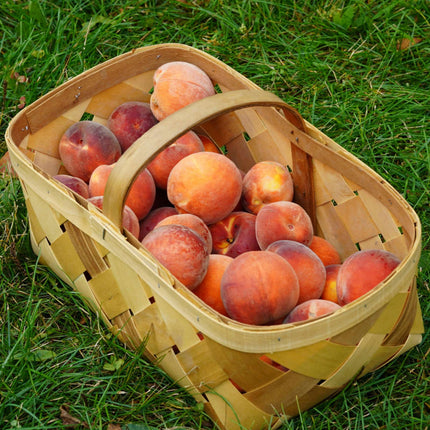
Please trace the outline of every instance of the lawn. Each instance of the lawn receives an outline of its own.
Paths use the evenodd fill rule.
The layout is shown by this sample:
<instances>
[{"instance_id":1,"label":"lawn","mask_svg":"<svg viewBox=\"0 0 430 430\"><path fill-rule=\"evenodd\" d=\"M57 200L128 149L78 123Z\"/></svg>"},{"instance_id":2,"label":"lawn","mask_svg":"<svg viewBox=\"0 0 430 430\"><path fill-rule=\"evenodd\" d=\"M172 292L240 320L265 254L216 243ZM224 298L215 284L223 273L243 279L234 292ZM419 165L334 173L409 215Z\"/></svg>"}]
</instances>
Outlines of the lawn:
<instances>
[{"instance_id":1,"label":"lawn","mask_svg":"<svg viewBox=\"0 0 430 430\"><path fill-rule=\"evenodd\" d=\"M67 80L100 63L136 47L167 42L184 43L203 50L223 61L263 88L275 93L299 111L303 117L371 167L396 188L413 207L421 219L423 231L423 247L418 274L418 292L426 329L422 343L375 372L349 385L344 391L283 424L281 429L430 429L430 374L429 370L430 270L430 152L429 147L430 5L428 1L379 0L375 1L305 0L301 1L237 0L168 1L96 0L91 1L3 0L0 4L0 74L2 93L0 100L0 156L7 150L3 137L9 122L18 111ZM210 429L215 427L198 404L158 368L120 343L73 291L37 260L30 247L26 209L18 180L4 173L0 178L0 235L0 428L5 429L49 429L82 428L118 430L167 429Z\"/></svg>"}]
</instances>

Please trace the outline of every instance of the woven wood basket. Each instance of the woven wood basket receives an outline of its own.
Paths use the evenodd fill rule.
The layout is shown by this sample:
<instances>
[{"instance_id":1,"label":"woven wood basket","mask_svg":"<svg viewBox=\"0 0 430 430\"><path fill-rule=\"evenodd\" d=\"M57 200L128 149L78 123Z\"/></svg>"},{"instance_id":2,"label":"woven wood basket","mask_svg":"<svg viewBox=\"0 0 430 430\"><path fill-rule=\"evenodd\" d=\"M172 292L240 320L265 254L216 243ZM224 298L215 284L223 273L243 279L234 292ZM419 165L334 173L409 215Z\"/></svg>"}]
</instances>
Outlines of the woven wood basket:
<instances>
[{"instance_id":1,"label":"woven wood basket","mask_svg":"<svg viewBox=\"0 0 430 430\"><path fill-rule=\"evenodd\" d=\"M305 120L276 96L264 91L222 62L199 50L181 44L162 44L137 49L105 62L68 81L23 110L11 122L5 134L11 160L21 182L27 206L34 252L62 279L80 293L122 341L135 348L143 344L146 357L155 361L177 382L188 389L222 429L247 429L276 428L286 419L306 410L343 389L350 382L384 365L420 342L423 326L416 288L416 276L421 247L421 228L419 219L411 207L384 179ZM122 208L130 185L141 169L162 149L189 129L205 133L228 151L227 155L245 172L257 161L275 160L289 166L295 182L295 200L309 212L316 232L333 243L343 259L358 249L379 248L389 250L403 260L390 277L366 295L329 316L304 323L270 326L252 326L235 322L211 310L155 260L129 232L120 230ZM105 124L114 107L128 100L149 101L153 71L163 63L176 60L192 62L205 70L219 89L219 94L187 106L154 126L120 158L109 180L104 213L51 178L53 174L64 173L58 150L59 138L71 124L93 114L93 120Z\"/></svg>"}]
</instances>

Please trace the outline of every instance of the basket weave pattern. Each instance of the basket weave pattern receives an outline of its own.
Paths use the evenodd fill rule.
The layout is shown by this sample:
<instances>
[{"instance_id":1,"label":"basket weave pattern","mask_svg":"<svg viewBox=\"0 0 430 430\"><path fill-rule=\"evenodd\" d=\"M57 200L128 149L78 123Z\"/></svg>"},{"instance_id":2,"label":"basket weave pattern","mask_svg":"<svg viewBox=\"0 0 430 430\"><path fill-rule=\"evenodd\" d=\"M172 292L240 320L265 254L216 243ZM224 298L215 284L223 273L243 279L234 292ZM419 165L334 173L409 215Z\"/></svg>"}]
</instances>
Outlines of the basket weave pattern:
<instances>
[{"instance_id":1,"label":"basket weave pattern","mask_svg":"<svg viewBox=\"0 0 430 430\"><path fill-rule=\"evenodd\" d=\"M264 96L264 104L228 110L192 126L227 148L227 154L244 172L257 161L275 160L289 167L297 184L296 195L311 213L316 233L332 242L343 259L359 249L383 248L402 258L402 263L390 277L369 294L328 317L289 326L254 327L234 322L210 309L184 287L126 232L122 234L116 223L86 201L58 184L50 176L64 172L58 151L60 137L68 127L85 116L103 124L116 106L130 100L149 101L153 71L164 62L179 60L192 62L206 71L223 94L259 90L254 84L219 61L200 51L183 45L168 44L138 49L102 64L64 84L21 112L10 124L6 138L12 162L21 182L27 205L33 250L57 275L81 294L114 332L133 349L145 343L145 355L159 365L177 382L187 388L221 427L227 429L277 427L283 420L309 408L344 388L349 382L384 365L420 342L423 328L416 286L416 275L421 243L420 223L415 213L396 191L373 171L273 97L275 107L266 106L272 98ZM126 186L148 160L144 157L137 160ZM161 147L148 148L154 157Z\"/></svg>"}]
</instances>

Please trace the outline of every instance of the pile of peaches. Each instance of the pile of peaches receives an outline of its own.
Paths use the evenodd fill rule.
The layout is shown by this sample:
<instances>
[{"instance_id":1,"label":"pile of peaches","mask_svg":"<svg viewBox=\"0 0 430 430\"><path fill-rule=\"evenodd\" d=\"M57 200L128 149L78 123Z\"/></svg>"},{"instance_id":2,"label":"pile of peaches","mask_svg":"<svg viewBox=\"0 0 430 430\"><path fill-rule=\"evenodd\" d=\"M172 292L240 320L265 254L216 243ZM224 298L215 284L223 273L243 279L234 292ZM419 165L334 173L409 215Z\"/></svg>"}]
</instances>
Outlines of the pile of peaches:
<instances>
[{"instance_id":1,"label":"pile of peaches","mask_svg":"<svg viewBox=\"0 0 430 430\"><path fill-rule=\"evenodd\" d=\"M244 173L217 146L209 137L190 130L157 154L141 172L131 187L125 203L123 218L124 227L137 238L148 251L182 283L208 305L221 314L243 323L261 325L297 322L329 314L368 292L388 276L400 263L399 258L387 251L377 249L358 251L342 261L338 252L330 242L315 234L311 220L303 207L294 202L294 183L288 168L273 160L260 161ZM68 128L59 142L59 153L67 174L55 175L57 180L102 209L104 192L108 177L118 159L145 132L172 113L195 101L215 94L215 88L207 74L197 66L186 62L174 61L162 65L155 71L150 102L130 101L115 107L105 125L89 120L78 121Z\"/></svg>"}]
</instances>

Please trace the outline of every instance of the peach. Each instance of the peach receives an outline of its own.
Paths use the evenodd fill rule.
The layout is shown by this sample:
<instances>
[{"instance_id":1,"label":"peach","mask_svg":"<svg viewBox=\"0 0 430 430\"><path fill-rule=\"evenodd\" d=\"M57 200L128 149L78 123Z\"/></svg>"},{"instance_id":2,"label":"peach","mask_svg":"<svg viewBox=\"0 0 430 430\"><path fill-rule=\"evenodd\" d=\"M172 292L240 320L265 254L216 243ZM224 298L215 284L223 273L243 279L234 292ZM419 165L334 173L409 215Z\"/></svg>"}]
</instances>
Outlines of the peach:
<instances>
[{"instance_id":1,"label":"peach","mask_svg":"<svg viewBox=\"0 0 430 430\"><path fill-rule=\"evenodd\" d=\"M324 288L326 279L326 272L325 267L319 258L310 248L299 242L288 240L280 240L270 244L267 248L267 251L274 252L282 257L290 263L296 274L298 279L300 291L298 300L298 304L308 300L320 298Z\"/></svg>"},{"instance_id":2,"label":"peach","mask_svg":"<svg viewBox=\"0 0 430 430\"><path fill-rule=\"evenodd\" d=\"M331 301L319 299L312 299L297 305L287 316L284 321L284 323L291 323L308 320L314 318L320 317L331 313L341 308L339 305Z\"/></svg>"},{"instance_id":3,"label":"peach","mask_svg":"<svg viewBox=\"0 0 430 430\"><path fill-rule=\"evenodd\" d=\"M234 211L225 218L209 226L213 244L212 252L218 254L227 255L234 258L243 253L249 251L258 250L260 249L255 236L255 222L256 216L250 213L242 211Z\"/></svg>"},{"instance_id":4,"label":"peach","mask_svg":"<svg viewBox=\"0 0 430 430\"><path fill-rule=\"evenodd\" d=\"M199 137L202 142L205 151L218 153L222 153L222 152L218 146L208 137L205 135L198 134Z\"/></svg>"},{"instance_id":5,"label":"peach","mask_svg":"<svg viewBox=\"0 0 430 430\"><path fill-rule=\"evenodd\" d=\"M157 224L165 218L172 215L176 215L178 213L176 209L171 206L161 206L151 210L147 216L140 221L140 229L139 240L141 241L150 231L154 229Z\"/></svg>"},{"instance_id":6,"label":"peach","mask_svg":"<svg viewBox=\"0 0 430 430\"><path fill-rule=\"evenodd\" d=\"M373 289L391 274L401 261L396 255L388 251L377 249L372 249L368 250L362 250L354 253L345 259L339 271L337 278L337 294L339 304L345 305L355 300Z\"/></svg>"},{"instance_id":7,"label":"peach","mask_svg":"<svg viewBox=\"0 0 430 430\"><path fill-rule=\"evenodd\" d=\"M130 232L131 234L137 238L139 237L139 221L134 212L125 204L123 211L123 218L122 223L124 228ZM103 210L103 196L96 196L88 198L88 201L93 204L101 210Z\"/></svg>"},{"instance_id":8,"label":"peach","mask_svg":"<svg viewBox=\"0 0 430 430\"><path fill-rule=\"evenodd\" d=\"M327 240L319 236L314 235L311 242L309 246L319 257L322 261L325 266L336 264L341 264L341 259L339 254L334 246Z\"/></svg>"},{"instance_id":9,"label":"peach","mask_svg":"<svg viewBox=\"0 0 430 430\"><path fill-rule=\"evenodd\" d=\"M189 155L178 162L173 168L169 176L167 187L167 193L169 200L180 213L191 213L200 217L205 223L210 224L220 221L233 211L240 199L242 191L242 178L239 170L235 164L224 155L210 152L198 152Z\"/></svg>"},{"instance_id":10,"label":"peach","mask_svg":"<svg viewBox=\"0 0 430 430\"><path fill-rule=\"evenodd\" d=\"M159 221L159 222L155 227L174 224L179 225L183 225L190 228L198 234L203 240L209 255L212 251L212 239L210 231L208 227L201 218L195 215L191 214L173 214Z\"/></svg>"},{"instance_id":11,"label":"peach","mask_svg":"<svg viewBox=\"0 0 430 430\"><path fill-rule=\"evenodd\" d=\"M202 281L206 274L209 262L209 256L202 238L190 228L182 225L175 225L166 225L155 228L145 236L141 243L148 251L184 285L191 290L195 289Z\"/></svg>"},{"instance_id":12,"label":"peach","mask_svg":"<svg viewBox=\"0 0 430 430\"><path fill-rule=\"evenodd\" d=\"M205 276L202 281L193 292L208 305L218 312L223 315L228 316L221 298L221 279L226 269L234 258L225 255L211 254L209 258L208 268Z\"/></svg>"},{"instance_id":13,"label":"peach","mask_svg":"<svg viewBox=\"0 0 430 430\"><path fill-rule=\"evenodd\" d=\"M256 215L264 205L278 201L292 201L294 192L292 176L286 167L279 163L274 161L261 161L252 166L245 175L243 179L243 185L242 204L244 209Z\"/></svg>"},{"instance_id":14,"label":"peach","mask_svg":"<svg viewBox=\"0 0 430 430\"><path fill-rule=\"evenodd\" d=\"M228 314L232 319L249 324L262 325L287 315L297 303L299 295L299 285L297 276L290 264L284 258L273 252L259 250L243 253L234 259L227 268L222 278L221 285L221 295L223 303Z\"/></svg>"},{"instance_id":15,"label":"peach","mask_svg":"<svg viewBox=\"0 0 430 430\"><path fill-rule=\"evenodd\" d=\"M280 240L293 240L308 245L312 242L313 230L312 222L308 214L301 206L296 203L287 201L280 201L264 205L258 213L256 217L256 235L260 248L264 250L273 242Z\"/></svg>"},{"instance_id":16,"label":"peach","mask_svg":"<svg viewBox=\"0 0 430 430\"><path fill-rule=\"evenodd\" d=\"M193 131L189 131L172 143L159 153L156 156L147 166L148 169L152 175L158 188L165 189L167 188L167 181L171 170L181 159L193 153L204 151L204 147L199 137Z\"/></svg>"},{"instance_id":17,"label":"peach","mask_svg":"<svg viewBox=\"0 0 430 430\"><path fill-rule=\"evenodd\" d=\"M52 177L73 191L77 193L86 199L90 198L89 197L89 189L88 184L81 179L77 177L65 174L59 174Z\"/></svg>"},{"instance_id":18,"label":"peach","mask_svg":"<svg viewBox=\"0 0 430 430\"><path fill-rule=\"evenodd\" d=\"M341 264L334 264L325 266L326 272L326 280L324 288L320 298L324 300L328 300L339 304L338 301L336 288L337 280L337 276L341 266Z\"/></svg>"},{"instance_id":19,"label":"peach","mask_svg":"<svg viewBox=\"0 0 430 430\"><path fill-rule=\"evenodd\" d=\"M191 103L201 99L215 94L215 89L208 75L199 67L193 64L182 61L173 61L162 65L155 71L153 79L154 87L150 102L151 109L155 117L159 120L161 120L183 107Z\"/></svg>"},{"instance_id":20,"label":"peach","mask_svg":"<svg viewBox=\"0 0 430 430\"><path fill-rule=\"evenodd\" d=\"M123 103L115 108L110 115L108 119L107 126L116 136L121 146L123 152L131 146L137 139L158 122L151 111L149 103L137 101L129 101Z\"/></svg>"},{"instance_id":21,"label":"peach","mask_svg":"<svg viewBox=\"0 0 430 430\"><path fill-rule=\"evenodd\" d=\"M62 136L59 143L59 154L65 168L70 175L78 177L87 182L88 182L94 169L100 165L105 164L111 164L117 161L122 153L120 144L114 134L110 131L108 127L96 122L87 120L77 122L70 126Z\"/></svg>"},{"instance_id":22,"label":"peach","mask_svg":"<svg viewBox=\"0 0 430 430\"><path fill-rule=\"evenodd\" d=\"M152 207L155 199L156 189L154 181L150 173L147 169L143 169L139 174L131 186L127 197L125 203L129 207L133 210L139 220L143 219L148 214ZM90 176L89 185L89 191L91 197L104 195L106 184L109 176L116 163L108 165L101 165L96 168Z\"/></svg>"}]
</instances>

